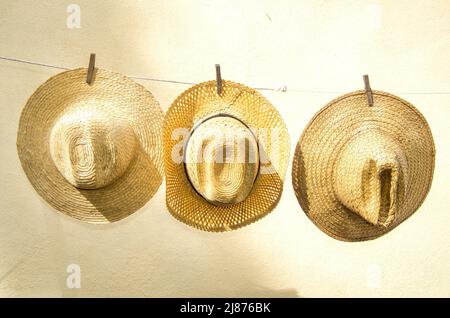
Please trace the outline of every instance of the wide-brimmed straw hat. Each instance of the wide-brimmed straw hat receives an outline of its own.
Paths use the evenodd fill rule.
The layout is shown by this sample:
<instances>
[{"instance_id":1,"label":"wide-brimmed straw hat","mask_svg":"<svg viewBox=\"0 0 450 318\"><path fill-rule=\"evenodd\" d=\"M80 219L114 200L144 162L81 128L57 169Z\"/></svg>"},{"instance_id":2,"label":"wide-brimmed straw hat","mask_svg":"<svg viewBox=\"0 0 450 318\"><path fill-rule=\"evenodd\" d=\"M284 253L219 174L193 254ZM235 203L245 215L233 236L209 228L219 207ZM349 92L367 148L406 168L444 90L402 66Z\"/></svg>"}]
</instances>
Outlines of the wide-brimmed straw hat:
<instances>
[{"instance_id":1,"label":"wide-brimmed straw hat","mask_svg":"<svg viewBox=\"0 0 450 318\"><path fill-rule=\"evenodd\" d=\"M153 95L143 87L122 75L97 68L92 85L86 83L87 69L81 68L58 74L52 77L39 87L29 99L21 114L17 139L17 149L22 166L30 182L40 196L56 209L65 214L80 220L92 223L105 223L117 221L131 214L144 205L155 193L161 184L163 176L162 134L163 113Z\"/></svg>"},{"instance_id":2,"label":"wide-brimmed straw hat","mask_svg":"<svg viewBox=\"0 0 450 318\"><path fill-rule=\"evenodd\" d=\"M432 135L426 120L414 106L399 97L380 91L373 91L373 106L369 106L365 91L356 91L340 97L332 101L316 114L304 131L297 145L293 163L292 180L294 189L301 206L309 218L325 233L335 238L346 241L359 241L373 239L390 231L414 213L423 202L430 188L434 169L435 151Z\"/></svg>"},{"instance_id":3,"label":"wide-brimmed straw hat","mask_svg":"<svg viewBox=\"0 0 450 318\"><path fill-rule=\"evenodd\" d=\"M253 222L270 212L277 204L281 195L289 156L289 139L286 127L278 112L259 92L246 86L229 81L222 81L223 91L218 95L216 81L209 81L197 85L184 92L173 102L166 115L164 129L166 180L166 200L168 209L175 218L200 229L210 231L224 231L238 228Z\"/></svg>"}]
</instances>

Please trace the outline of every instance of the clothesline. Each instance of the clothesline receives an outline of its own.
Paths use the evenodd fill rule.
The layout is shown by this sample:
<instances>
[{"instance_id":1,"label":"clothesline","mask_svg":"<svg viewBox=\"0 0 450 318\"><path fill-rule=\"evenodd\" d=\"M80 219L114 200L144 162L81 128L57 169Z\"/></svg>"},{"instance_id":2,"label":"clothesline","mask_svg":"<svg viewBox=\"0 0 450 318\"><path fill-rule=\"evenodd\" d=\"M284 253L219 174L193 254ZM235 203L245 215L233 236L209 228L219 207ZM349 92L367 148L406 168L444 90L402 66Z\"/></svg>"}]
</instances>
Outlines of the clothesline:
<instances>
[{"instance_id":1,"label":"clothesline","mask_svg":"<svg viewBox=\"0 0 450 318\"><path fill-rule=\"evenodd\" d=\"M300 93L323 94L342 94L346 92L342 91L331 91L319 90L297 89L289 89L284 85L277 88L261 87L254 89L264 91L272 91L289 92ZM4 60L14 62L39 66L44 67L57 69L62 70L69 70L74 69L68 67L50 64L15 58L0 56L0 60ZM139 76L128 76L129 78L137 80L149 81L158 82L178 84L185 85L195 85L198 83L173 80L154 78ZM437 91L433 92L425 92L427 91L419 92L408 91L404 92L396 92L400 94L423 95L450 95L450 92L441 92Z\"/></svg>"}]
</instances>

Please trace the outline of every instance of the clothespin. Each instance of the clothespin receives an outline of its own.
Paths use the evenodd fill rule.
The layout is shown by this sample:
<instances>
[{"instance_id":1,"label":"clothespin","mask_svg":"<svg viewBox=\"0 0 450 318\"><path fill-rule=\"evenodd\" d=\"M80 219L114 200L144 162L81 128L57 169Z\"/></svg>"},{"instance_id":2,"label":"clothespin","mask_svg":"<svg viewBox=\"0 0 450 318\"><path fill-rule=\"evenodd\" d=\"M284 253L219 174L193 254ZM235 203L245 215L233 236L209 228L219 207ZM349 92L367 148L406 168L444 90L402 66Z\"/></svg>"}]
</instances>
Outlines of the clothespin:
<instances>
[{"instance_id":1,"label":"clothespin","mask_svg":"<svg viewBox=\"0 0 450 318\"><path fill-rule=\"evenodd\" d=\"M363 75L363 78L365 87L365 91L366 93L369 106L373 106L373 96L372 91L371 89L368 75Z\"/></svg>"},{"instance_id":2,"label":"clothespin","mask_svg":"<svg viewBox=\"0 0 450 318\"><path fill-rule=\"evenodd\" d=\"M218 95L220 96L222 92L222 80L221 75L220 64L215 64L216 72L217 90Z\"/></svg>"},{"instance_id":3,"label":"clothespin","mask_svg":"<svg viewBox=\"0 0 450 318\"><path fill-rule=\"evenodd\" d=\"M87 84L91 85L93 80L94 71L95 67L95 53L91 53L90 56L89 64L88 69L86 81Z\"/></svg>"}]
</instances>

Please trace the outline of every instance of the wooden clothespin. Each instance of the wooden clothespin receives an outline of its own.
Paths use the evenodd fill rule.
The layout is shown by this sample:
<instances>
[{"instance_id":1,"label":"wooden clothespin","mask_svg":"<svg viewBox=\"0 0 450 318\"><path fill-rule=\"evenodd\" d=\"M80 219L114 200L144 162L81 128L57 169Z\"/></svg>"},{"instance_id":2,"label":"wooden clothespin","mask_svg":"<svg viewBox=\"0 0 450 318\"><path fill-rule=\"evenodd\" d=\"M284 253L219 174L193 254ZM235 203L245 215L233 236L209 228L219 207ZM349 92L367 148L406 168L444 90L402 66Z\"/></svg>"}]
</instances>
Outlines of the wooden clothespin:
<instances>
[{"instance_id":1,"label":"wooden clothespin","mask_svg":"<svg viewBox=\"0 0 450 318\"><path fill-rule=\"evenodd\" d=\"M88 69L86 81L87 84L91 85L93 80L94 71L95 67L95 58L96 54L91 52L90 57Z\"/></svg>"},{"instance_id":2,"label":"wooden clothespin","mask_svg":"<svg viewBox=\"0 0 450 318\"><path fill-rule=\"evenodd\" d=\"M366 93L369 106L373 106L373 98L372 89L371 89L368 75L363 75L363 78L365 87L365 91Z\"/></svg>"},{"instance_id":3,"label":"wooden clothespin","mask_svg":"<svg viewBox=\"0 0 450 318\"><path fill-rule=\"evenodd\" d=\"M218 95L220 96L222 92L222 80L221 75L220 64L215 64L216 72L217 90Z\"/></svg>"}]
</instances>

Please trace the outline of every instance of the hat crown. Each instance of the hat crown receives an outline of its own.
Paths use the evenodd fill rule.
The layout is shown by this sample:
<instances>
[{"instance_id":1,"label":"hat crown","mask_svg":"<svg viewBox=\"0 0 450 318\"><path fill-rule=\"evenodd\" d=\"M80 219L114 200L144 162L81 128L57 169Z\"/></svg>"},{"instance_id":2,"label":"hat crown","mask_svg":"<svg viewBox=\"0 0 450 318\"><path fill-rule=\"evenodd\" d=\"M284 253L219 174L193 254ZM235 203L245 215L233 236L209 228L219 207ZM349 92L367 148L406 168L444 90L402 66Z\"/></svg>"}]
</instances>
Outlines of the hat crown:
<instances>
[{"instance_id":1,"label":"hat crown","mask_svg":"<svg viewBox=\"0 0 450 318\"><path fill-rule=\"evenodd\" d=\"M396 141L378 129L372 129L353 136L342 149L339 154L334 173L334 186L336 194L341 203L373 225L387 227L394 221L397 213L404 200L406 174L406 159L402 150Z\"/></svg>"},{"instance_id":2,"label":"hat crown","mask_svg":"<svg viewBox=\"0 0 450 318\"><path fill-rule=\"evenodd\" d=\"M187 144L185 160L186 170L189 180L197 192L207 200L215 205L234 204L244 201L251 191L259 168L259 158L257 140L248 127L238 120L232 117L224 115L208 119L195 128Z\"/></svg>"},{"instance_id":3,"label":"hat crown","mask_svg":"<svg viewBox=\"0 0 450 318\"><path fill-rule=\"evenodd\" d=\"M126 120L103 111L96 106L84 105L77 105L63 113L55 123L50 134L50 153L55 166L65 179L74 186L81 189L96 189L104 187L114 182L126 171L135 154L136 140L133 130L129 125Z\"/></svg>"}]
</instances>

